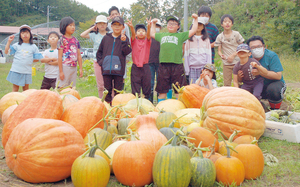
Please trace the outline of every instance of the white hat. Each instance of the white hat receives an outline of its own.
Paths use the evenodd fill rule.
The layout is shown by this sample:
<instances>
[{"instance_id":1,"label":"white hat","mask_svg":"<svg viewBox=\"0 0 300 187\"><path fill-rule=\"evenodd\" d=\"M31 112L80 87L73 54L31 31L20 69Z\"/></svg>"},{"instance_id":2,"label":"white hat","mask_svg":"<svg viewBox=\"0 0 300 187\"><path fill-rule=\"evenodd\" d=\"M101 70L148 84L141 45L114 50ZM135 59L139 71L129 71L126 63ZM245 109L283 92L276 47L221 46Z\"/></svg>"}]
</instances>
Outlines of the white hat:
<instances>
[{"instance_id":1,"label":"white hat","mask_svg":"<svg viewBox=\"0 0 300 187\"><path fill-rule=\"evenodd\" d=\"M26 28L30 31L31 31L31 27L27 25L23 25L19 27L21 28L19 30Z\"/></svg>"},{"instance_id":2,"label":"white hat","mask_svg":"<svg viewBox=\"0 0 300 187\"><path fill-rule=\"evenodd\" d=\"M103 15L100 15L96 17L96 19L95 23L104 22L105 23L109 22L107 21L107 17Z\"/></svg>"},{"instance_id":3,"label":"white hat","mask_svg":"<svg viewBox=\"0 0 300 187\"><path fill-rule=\"evenodd\" d=\"M198 23L203 23L201 24L206 25L208 22L208 18L206 17L198 17Z\"/></svg>"},{"instance_id":4,"label":"white hat","mask_svg":"<svg viewBox=\"0 0 300 187\"><path fill-rule=\"evenodd\" d=\"M159 20L155 23L158 25L162 26L162 24L160 20L158 19Z\"/></svg>"}]
</instances>

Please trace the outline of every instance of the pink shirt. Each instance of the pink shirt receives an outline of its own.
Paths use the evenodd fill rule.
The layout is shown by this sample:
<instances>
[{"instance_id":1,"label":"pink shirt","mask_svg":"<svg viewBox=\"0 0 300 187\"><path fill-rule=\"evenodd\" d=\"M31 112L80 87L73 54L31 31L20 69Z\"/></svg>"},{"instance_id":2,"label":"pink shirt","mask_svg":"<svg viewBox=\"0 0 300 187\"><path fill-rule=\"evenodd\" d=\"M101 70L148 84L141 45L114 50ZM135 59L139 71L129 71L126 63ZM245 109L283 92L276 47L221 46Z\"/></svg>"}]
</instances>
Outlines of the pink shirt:
<instances>
[{"instance_id":1,"label":"pink shirt","mask_svg":"<svg viewBox=\"0 0 300 187\"><path fill-rule=\"evenodd\" d=\"M142 40L136 39L132 40L131 38L132 54L132 59L134 64L138 67L143 67L143 64L147 64L149 60L150 49L151 45L151 39L147 40L149 39Z\"/></svg>"}]
</instances>

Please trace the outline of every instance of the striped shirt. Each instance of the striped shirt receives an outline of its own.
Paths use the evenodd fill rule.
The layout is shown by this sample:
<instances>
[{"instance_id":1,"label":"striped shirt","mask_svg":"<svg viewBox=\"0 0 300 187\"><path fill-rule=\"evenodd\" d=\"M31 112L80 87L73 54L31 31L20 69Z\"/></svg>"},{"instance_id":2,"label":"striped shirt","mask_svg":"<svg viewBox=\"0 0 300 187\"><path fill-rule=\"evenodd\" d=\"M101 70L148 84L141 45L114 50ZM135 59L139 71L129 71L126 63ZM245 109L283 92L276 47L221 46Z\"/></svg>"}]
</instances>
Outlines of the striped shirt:
<instances>
[{"instance_id":1,"label":"striped shirt","mask_svg":"<svg viewBox=\"0 0 300 187\"><path fill-rule=\"evenodd\" d=\"M209 36L210 42L211 43L215 42L216 39L219 33L218 28L213 24L211 23L207 23L209 24L205 25L205 27L207 31ZM211 50L212 50L212 64L214 64L215 51L213 47Z\"/></svg>"}]
</instances>

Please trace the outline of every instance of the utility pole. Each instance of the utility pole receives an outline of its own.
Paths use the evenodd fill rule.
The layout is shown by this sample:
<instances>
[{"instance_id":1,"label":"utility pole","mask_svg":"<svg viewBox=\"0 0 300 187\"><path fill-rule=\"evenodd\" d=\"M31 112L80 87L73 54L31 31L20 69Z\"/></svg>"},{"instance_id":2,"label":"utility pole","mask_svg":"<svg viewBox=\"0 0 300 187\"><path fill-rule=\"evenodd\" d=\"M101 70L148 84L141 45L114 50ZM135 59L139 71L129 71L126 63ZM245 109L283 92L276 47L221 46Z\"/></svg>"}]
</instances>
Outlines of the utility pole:
<instances>
[{"instance_id":1,"label":"utility pole","mask_svg":"<svg viewBox=\"0 0 300 187\"><path fill-rule=\"evenodd\" d=\"M47 9L47 31L49 34L49 17L50 11L50 7L48 4Z\"/></svg>"},{"instance_id":2,"label":"utility pole","mask_svg":"<svg viewBox=\"0 0 300 187\"><path fill-rule=\"evenodd\" d=\"M187 0L184 0L184 32L188 30L188 5Z\"/></svg>"}]
</instances>

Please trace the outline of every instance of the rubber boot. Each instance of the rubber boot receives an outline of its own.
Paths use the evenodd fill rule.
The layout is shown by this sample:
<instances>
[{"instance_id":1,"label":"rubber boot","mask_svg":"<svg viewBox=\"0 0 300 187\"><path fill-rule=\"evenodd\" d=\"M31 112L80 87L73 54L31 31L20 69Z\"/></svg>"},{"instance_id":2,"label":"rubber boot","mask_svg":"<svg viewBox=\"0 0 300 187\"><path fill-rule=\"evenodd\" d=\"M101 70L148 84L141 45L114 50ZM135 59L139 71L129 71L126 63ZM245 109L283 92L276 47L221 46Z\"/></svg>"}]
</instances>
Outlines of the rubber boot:
<instances>
[{"instance_id":1,"label":"rubber boot","mask_svg":"<svg viewBox=\"0 0 300 187\"><path fill-rule=\"evenodd\" d=\"M169 92L167 94L167 99L172 99L172 89L169 89Z\"/></svg>"},{"instance_id":2,"label":"rubber boot","mask_svg":"<svg viewBox=\"0 0 300 187\"><path fill-rule=\"evenodd\" d=\"M282 102L278 103L274 104L276 103L272 103L269 101L270 106L271 110L276 110L280 109L280 107Z\"/></svg>"}]
</instances>

